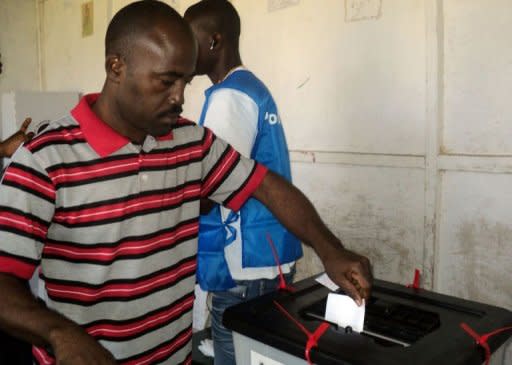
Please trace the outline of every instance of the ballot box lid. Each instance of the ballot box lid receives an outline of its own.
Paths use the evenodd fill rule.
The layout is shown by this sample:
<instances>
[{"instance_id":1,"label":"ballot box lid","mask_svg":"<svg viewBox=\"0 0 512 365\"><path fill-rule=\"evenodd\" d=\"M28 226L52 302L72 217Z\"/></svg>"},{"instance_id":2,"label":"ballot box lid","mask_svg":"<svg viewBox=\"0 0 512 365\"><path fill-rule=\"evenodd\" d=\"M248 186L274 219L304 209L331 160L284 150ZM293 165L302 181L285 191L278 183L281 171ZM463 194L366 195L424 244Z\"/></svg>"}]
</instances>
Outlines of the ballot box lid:
<instances>
[{"instance_id":1,"label":"ballot box lid","mask_svg":"<svg viewBox=\"0 0 512 365\"><path fill-rule=\"evenodd\" d=\"M487 333L499 328L512 325L512 312L498 307L445 295L422 289L416 289L380 280L375 280L372 295L366 308L365 329L361 335L333 325L324 333L311 353L311 360L317 364L357 365L381 364L452 365L481 365L484 360L485 353L460 326L463 321L479 334ZM275 301L312 333L322 322L322 309L325 305L325 299L330 291L312 278L294 284L296 291L271 293L229 308L224 313L223 324L228 328L250 338L303 359L307 338L298 326L278 309ZM491 351L495 351L512 336L512 330L491 337L488 341Z\"/></svg>"}]
</instances>

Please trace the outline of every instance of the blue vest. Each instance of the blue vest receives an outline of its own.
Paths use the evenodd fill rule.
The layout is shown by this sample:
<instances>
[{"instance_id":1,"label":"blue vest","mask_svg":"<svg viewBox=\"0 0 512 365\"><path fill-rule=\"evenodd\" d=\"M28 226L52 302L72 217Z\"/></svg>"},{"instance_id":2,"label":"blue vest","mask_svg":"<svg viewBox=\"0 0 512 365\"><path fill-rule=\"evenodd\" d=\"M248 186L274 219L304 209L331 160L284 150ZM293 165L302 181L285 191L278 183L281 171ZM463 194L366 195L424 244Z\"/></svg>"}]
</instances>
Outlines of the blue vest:
<instances>
[{"instance_id":1,"label":"blue vest","mask_svg":"<svg viewBox=\"0 0 512 365\"><path fill-rule=\"evenodd\" d=\"M219 291L228 289L236 285L230 274L224 254L224 248L235 239L236 230L229 225L241 217L242 251L242 267L254 267L277 266L266 236L270 234L278 255L281 264L294 261L302 256L302 247L299 240L282 226L267 208L254 198L250 198L243 206L238 213L231 212L224 223L218 204L206 215L201 215L200 220L197 266L197 279L202 289L210 291ZM259 109L257 136L250 157L291 182L291 176L288 149L282 126L279 119L276 105L270 93L263 83L250 72L245 70L238 70L227 77L224 81L209 88L205 91L206 98L200 119L199 124L203 126L210 96L214 91L223 88L235 89L247 95L255 102Z\"/></svg>"}]
</instances>

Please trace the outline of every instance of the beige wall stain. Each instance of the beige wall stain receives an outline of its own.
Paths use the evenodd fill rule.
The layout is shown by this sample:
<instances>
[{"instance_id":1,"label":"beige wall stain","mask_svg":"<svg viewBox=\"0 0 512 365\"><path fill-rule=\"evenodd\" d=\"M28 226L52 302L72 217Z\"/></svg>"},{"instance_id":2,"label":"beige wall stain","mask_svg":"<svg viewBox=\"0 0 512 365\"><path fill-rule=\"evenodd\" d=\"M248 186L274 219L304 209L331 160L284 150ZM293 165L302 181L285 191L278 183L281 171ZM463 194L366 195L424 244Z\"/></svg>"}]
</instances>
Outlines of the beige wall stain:
<instances>
[{"instance_id":1,"label":"beige wall stain","mask_svg":"<svg viewBox=\"0 0 512 365\"><path fill-rule=\"evenodd\" d=\"M412 281L415 268L420 267L421 259L410 246L413 242L407 242L410 235L400 220L394 221L385 215L362 195L356 195L352 202L348 214L342 213L338 203L334 202L319 205L319 212L329 227L342 241L345 246L358 252L368 257L372 263L373 273L376 278L407 284ZM297 265L297 280L322 272L324 267L312 249L305 247L304 256Z\"/></svg>"},{"instance_id":2,"label":"beige wall stain","mask_svg":"<svg viewBox=\"0 0 512 365\"><path fill-rule=\"evenodd\" d=\"M345 0L345 22L352 22L366 20L375 20L379 19L382 15L382 0Z\"/></svg>"},{"instance_id":3,"label":"beige wall stain","mask_svg":"<svg viewBox=\"0 0 512 365\"><path fill-rule=\"evenodd\" d=\"M453 295L459 296L473 300L487 302L491 301L495 304L504 306L512 309L512 283L510 273L512 265L512 227L498 222L491 222L482 217L473 221L465 221L458 227L457 238L457 248L451 252L453 265L450 271L451 277L445 280L453 280Z\"/></svg>"}]
</instances>

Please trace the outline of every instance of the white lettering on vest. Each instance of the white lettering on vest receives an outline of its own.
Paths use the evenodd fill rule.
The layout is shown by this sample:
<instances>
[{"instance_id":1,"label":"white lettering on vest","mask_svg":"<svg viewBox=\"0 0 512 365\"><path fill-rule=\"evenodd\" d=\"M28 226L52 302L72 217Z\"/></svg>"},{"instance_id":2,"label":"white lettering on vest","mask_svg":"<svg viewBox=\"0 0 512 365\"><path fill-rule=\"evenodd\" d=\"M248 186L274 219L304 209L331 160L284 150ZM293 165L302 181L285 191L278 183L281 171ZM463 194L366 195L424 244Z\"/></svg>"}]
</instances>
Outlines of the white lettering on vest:
<instances>
[{"instance_id":1,"label":"white lettering on vest","mask_svg":"<svg viewBox=\"0 0 512 365\"><path fill-rule=\"evenodd\" d=\"M269 124L273 125L279 122L279 120L278 115L274 113L270 113L266 112L265 115L264 119L269 122Z\"/></svg>"}]
</instances>

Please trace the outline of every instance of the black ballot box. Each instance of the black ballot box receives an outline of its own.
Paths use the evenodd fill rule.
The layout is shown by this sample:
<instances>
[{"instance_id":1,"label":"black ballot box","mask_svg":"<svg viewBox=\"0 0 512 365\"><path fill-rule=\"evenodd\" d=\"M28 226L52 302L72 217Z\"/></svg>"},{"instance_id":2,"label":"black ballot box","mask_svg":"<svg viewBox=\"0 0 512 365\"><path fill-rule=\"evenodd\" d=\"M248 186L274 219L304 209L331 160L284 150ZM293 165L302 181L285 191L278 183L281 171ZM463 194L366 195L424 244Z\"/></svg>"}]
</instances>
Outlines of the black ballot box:
<instances>
[{"instance_id":1,"label":"black ballot box","mask_svg":"<svg viewBox=\"0 0 512 365\"><path fill-rule=\"evenodd\" d=\"M512 312L498 307L466 300L421 289L416 289L380 280L375 280L372 295L367 304L363 331L359 334L332 324L320 338L317 346L310 351L311 361L316 364L359 365L480 365L485 362L485 352L461 327L461 323L465 323L479 335L512 325ZM330 291L312 278L294 284L295 292L275 292L229 308L224 315L223 324L233 331L237 364L278 365L306 364L305 351L307 336L292 320L279 309L279 305L310 332L314 332L322 322L325 312L326 298ZM503 365L505 347L512 342L512 331L504 331L488 339L492 357L491 365Z\"/></svg>"}]
</instances>

